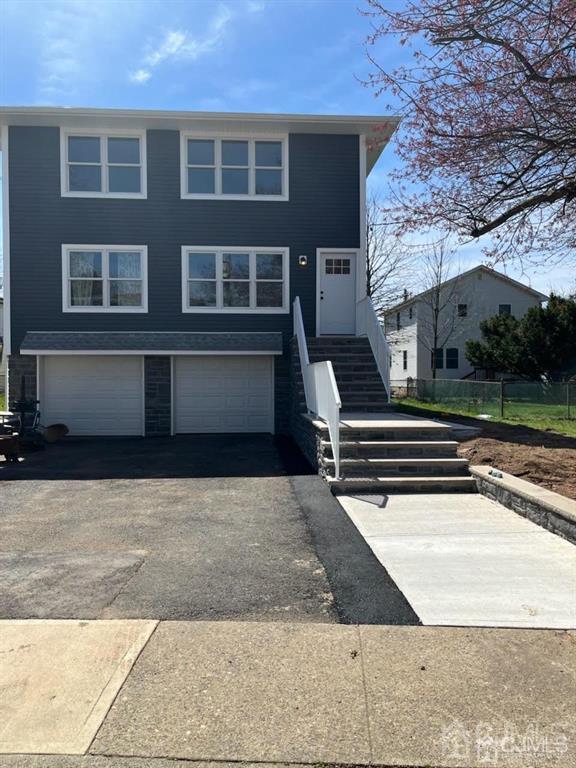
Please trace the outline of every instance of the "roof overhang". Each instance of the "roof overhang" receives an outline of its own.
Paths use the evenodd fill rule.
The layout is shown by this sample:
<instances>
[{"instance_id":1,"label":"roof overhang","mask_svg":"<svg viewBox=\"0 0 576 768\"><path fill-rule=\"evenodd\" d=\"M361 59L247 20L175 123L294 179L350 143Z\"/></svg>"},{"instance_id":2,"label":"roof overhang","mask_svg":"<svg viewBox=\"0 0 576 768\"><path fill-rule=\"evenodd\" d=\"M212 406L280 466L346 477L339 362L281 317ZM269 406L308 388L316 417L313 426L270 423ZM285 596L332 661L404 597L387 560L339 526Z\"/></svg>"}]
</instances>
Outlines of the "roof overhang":
<instances>
[{"instance_id":1,"label":"roof overhang","mask_svg":"<svg viewBox=\"0 0 576 768\"><path fill-rule=\"evenodd\" d=\"M68 128L112 130L124 128L212 131L222 133L309 133L365 135L367 140L367 175L372 168L400 122L400 118L395 116L315 115L299 114L243 113L107 109L86 108L13 106L15 107L0 107L0 125L21 125L64 126Z\"/></svg>"},{"instance_id":2,"label":"roof overhang","mask_svg":"<svg viewBox=\"0 0 576 768\"><path fill-rule=\"evenodd\" d=\"M20 347L20 353L24 355L146 355L278 355L283 353L281 332L241 333L147 332L117 332L113 331L95 332L73 331L28 331Z\"/></svg>"}]
</instances>

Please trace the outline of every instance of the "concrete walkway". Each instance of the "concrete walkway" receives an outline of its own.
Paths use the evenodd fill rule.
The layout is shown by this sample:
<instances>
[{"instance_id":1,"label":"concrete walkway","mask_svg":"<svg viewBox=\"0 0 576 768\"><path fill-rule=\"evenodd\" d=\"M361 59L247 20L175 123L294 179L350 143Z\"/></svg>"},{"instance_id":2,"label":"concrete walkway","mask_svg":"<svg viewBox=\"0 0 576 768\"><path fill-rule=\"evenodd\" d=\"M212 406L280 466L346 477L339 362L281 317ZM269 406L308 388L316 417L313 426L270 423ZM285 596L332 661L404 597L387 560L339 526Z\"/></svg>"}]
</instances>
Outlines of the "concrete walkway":
<instances>
[{"instance_id":1,"label":"concrete walkway","mask_svg":"<svg viewBox=\"0 0 576 768\"><path fill-rule=\"evenodd\" d=\"M73 766L113 768L125 765L166 766L169 759L224 762L377 764L388 766L549 766L569 768L576 766L576 725L574 699L576 668L574 634L552 631L363 626L290 623L219 622L73 621L9 621L0 623L0 751L0 766L45 768ZM56 753L82 755L81 762L55 757ZM26 753L44 753L45 757L25 757Z\"/></svg>"},{"instance_id":2,"label":"concrete walkway","mask_svg":"<svg viewBox=\"0 0 576 768\"><path fill-rule=\"evenodd\" d=\"M398 495L388 496L338 496L339 501L379 560L396 583L422 622L426 625L517 627L546 628L576 628L576 547L499 504L477 494Z\"/></svg>"}]
</instances>

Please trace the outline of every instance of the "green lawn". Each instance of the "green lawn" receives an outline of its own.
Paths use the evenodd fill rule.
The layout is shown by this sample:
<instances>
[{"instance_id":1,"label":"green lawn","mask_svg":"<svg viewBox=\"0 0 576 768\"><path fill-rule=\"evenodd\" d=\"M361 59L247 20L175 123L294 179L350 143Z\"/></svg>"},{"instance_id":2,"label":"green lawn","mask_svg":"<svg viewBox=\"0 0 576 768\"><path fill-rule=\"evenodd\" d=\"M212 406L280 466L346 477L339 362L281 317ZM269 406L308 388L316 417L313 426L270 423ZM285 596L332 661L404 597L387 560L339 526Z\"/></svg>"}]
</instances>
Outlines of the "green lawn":
<instances>
[{"instance_id":1,"label":"green lawn","mask_svg":"<svg viewBox=\"0 0 576 768\"><path fill-rule=\"evenodd\" d=\"M0 394L0 410L5 410L5 396L2 394Z\"/></svg>"},{"instance_id":2,"label":"green lawn","mask_svg":"<svg viewBox=\"0 0 576 768\"><path fill-rule=\"evenodd\" d=\"M438 413L448 415L452 414L472 418L481 413L488 413L492 415L491 422L499 422L514 425L523 425L534 429L549 430L576 438L576 418L569 419L557 415L562 406L548 405L535 405L513 404L513 412L504 418L499 417L492 408L487 408L480 405L476 411L470 409L470 406L461 406L451 403L431 403L409 398L405 398L394 401L399 411L412 412L418 411ZM576 405L574 409L576 417Z\"/></svg>"}]
</instances>

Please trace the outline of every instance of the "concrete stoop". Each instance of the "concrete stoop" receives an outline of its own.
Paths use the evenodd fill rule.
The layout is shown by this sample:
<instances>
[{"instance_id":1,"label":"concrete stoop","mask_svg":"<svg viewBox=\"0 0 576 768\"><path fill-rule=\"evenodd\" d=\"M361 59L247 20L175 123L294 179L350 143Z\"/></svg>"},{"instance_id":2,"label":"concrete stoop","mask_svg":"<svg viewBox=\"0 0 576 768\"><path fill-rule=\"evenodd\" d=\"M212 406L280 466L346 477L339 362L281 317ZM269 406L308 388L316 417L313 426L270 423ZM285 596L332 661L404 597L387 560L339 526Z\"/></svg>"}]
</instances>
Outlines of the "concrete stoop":
<instances>
[{"instance_id":1,"label":"concrete stoop","mask_svg":"<svg viewBox=\"0 0 576 768\"><path fill-rule=\"evenodd\" d=\"M318 468L328 482L333 493L385 493L389 492L420 493L476 492L476 482L469 472L467 460L456 457L458 443L450 438L451 431L449 426L429 420L390 413L342 413L340 428L340 478L334 478L334 459L327 426L322 420L306 415L301 416L316 434Z\"/></svg>"},{"instance_id":2,"label":"concrete stoop","mask_svg":"<svg viewBox=\"0 0 576 768\"><path fill-rule=\"evenodd\" d=\"M456 456L458 443L451 439L452 426L421 418L396 414L390 402L367 337L334 337L315 337L307 339L310 363L331 360L342 403L340 433L340 477L336 479L333 453L326 422L307 415L298 349L294 339L291 347L294 408L297 415L293 419L292 430L295 440L309 460L327 480L333 493L442 492L474 492L477 484L468 472L468 462Z\"/></svg>"}]
</instances>

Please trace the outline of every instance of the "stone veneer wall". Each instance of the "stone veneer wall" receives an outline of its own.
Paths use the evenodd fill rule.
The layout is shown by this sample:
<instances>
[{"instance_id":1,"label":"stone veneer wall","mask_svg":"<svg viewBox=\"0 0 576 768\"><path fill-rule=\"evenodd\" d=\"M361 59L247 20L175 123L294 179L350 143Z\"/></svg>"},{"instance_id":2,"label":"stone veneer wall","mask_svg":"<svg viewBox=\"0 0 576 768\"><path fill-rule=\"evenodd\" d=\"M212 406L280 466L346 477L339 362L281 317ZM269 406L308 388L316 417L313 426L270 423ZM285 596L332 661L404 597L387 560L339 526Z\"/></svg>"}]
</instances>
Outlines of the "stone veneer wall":
<instances>
[{"instance_id":1,"label":"stone veneer wall","mask_svg":"<svg viewBox=\"0 0 576 768\"><path fill-rule=\"evenodd\" d=\"M307 412L303 388L302 376L299 366L299 356L297 342L294 337L290 343L290 433L295 442L309 463L319 474L323 474L321 459L321 434L310 421L302 417Z\"/></svg>"},{"instance_id":2,"label":"stone veneer wall","mask_svg":"<svg viewBox=\"0 0 576 768\"><path fill-rule=\"evenodd\" d=\"M165 436L171 434L171 393L172 389L171 376L171 362L169 356L145 356L144 361L145 435L148 436Z\"/></svg>"},{"instance_id":3,"label":"stone veneer wall","mask_svg":"<svg viewBox=\"0 0 576 768\"><path fill-rule=\"evenodd\" d=\"M471 467L471 472L476 480L478 492L490 499L495 501L523 516L549 531L576 544L576 522L561 514L543 503L542 499L537 496L532 497L493 481L475 471L475 467Z\"/></svg>"},{"instance_id":4,"label":"stone veneer wall","mask_svg":"<svg viewBox=\"0 0 576 768\"><path fill-rule=\"evenodd\" d=\"M290 368L287 356L287 349L283 355L276 355L274 358L274 396L275 434L286 435L290 434L290 399L291 395L290 380Z\"/></svg>"},{"instance_id":5,"label":"stone veneer wall","mask_svg":"<svg viewBox=\"0 0 576 768\"><path fill-rule=\"evenodd\" d=\"M21 394L22 376L24 376L26 398L37 398L37 360L35 356L31 355L10 355L8 358L8 381L7 406L20 398Z\"/></svg>"}]
</instances>

